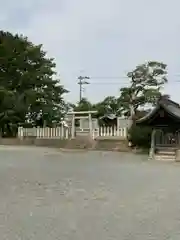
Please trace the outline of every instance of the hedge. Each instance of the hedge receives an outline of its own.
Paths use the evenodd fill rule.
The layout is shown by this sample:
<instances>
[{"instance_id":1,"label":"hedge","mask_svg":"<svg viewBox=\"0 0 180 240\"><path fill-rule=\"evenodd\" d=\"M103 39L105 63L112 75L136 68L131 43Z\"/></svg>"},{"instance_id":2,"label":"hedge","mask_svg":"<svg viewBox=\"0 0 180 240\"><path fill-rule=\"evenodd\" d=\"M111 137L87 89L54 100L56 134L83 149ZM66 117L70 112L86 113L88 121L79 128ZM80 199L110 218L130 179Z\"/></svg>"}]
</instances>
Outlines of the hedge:
<instances>
[{"instance_id":1,"label":"hedge","mask_svg":"<svg viewBox=\"0 0 180 240\"><path fill-rule=\"evenodd\" d=\"M129 141L131 141L133 146L136 146L144 148L149 148L151 144L151 138L152 128L150 127L145 127L134 125L132 125L131 129L129 131Z\"/></svg>"}]
</instances>

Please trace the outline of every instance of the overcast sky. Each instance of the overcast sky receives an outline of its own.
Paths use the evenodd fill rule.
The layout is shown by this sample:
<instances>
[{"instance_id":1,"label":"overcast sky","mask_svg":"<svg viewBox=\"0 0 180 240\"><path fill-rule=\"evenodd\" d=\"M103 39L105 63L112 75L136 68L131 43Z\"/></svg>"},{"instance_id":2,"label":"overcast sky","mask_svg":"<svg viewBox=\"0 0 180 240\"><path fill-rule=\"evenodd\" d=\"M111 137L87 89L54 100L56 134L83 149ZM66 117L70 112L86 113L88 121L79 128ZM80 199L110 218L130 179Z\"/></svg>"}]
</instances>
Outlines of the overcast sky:
<instances>
[{"instance_id":1,"label":"overcast sky","mask_svg":"<svg viewBox=\"0 0 180 240\"><path fill-rule=\"evenodd\" d=\"M162 61L168 65L169 75L169 83L164 92L171 94L173 99L180 102L180 96L178 88L180 89L180 62L180 19L179 14L180 4L180 0L153 0L149 1L145 0L50 0L8 0L4 1L0 0L1 5L0 12L0 23L1 29L25 34L35 43L42 43L49 56L54 57L57 64L57 72L60 74L62 82L70 92L66 97L69 101L78 101L78 93L77 77L80 75L87 75L91 77L92 84L85 87L84 96L95 102L100 100L109 95L118 95L119 88L128 84L128 80L125 78L127 71L131 70L137 65L143 63L147 60L153 60Z\"/></svg>"}]
</instances>

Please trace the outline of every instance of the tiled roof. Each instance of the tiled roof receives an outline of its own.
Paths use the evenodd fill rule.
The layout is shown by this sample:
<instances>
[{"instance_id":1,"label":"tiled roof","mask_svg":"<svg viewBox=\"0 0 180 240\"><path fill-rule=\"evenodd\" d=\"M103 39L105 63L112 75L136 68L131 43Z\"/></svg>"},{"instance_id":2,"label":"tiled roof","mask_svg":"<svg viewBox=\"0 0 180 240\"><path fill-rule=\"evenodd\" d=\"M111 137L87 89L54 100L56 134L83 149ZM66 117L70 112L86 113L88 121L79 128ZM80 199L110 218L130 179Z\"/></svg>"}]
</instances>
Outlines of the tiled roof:
<instances>
[{"instance_id":1,"label":"tiled roof","mask_svg":"<svg viewBox=\"0 0 180 240\"><path fill-rule=\"evenodd\" d=\"M149 119L155 115L156 113L160 108L160 107L162 108L171 115L180 120L180 108L179 104L169 99L163 98L161 99L157 102L157 106L150 112L142 118L137 120L136 123L141 123Z\"/></svg>"}]
</instances>

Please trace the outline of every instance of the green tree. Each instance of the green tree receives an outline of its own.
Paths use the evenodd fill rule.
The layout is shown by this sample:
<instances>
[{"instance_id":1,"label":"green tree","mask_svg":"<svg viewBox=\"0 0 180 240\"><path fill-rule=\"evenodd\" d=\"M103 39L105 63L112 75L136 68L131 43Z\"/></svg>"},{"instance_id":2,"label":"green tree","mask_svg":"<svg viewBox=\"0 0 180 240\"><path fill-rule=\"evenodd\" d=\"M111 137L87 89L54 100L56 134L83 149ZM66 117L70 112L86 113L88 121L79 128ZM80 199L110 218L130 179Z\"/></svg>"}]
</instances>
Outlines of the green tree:
<instances>
[{"instance_id":1,"label":"green tree","mask_svg":"<svg viewBox=\"0 0 180 240\"><path fill-rule=\"evenodd\" d=\"M98 115L101 116L108 114L114 114L118 116L122 115L121 114L119 102L117 98L113 96L109 96L107 97L102 101L96 104L94 104L94 109L95 107L98 112Z\"/></svg>"},{"instance_id":2,"label":"green tree","mask_svg":"<svg viewBox=\"0 0 180 240\"><path fill-rule=\"evenodd\" d=\"M91 105L90 101L87 101L89 100L85 98L81 98L83 99L75 105L70 104L72 105L70 106L73 107L73 110L78 112L81 111L91 111L93 108L92 103Z\"/></svg>"},{"instance_id":3,"label":"green tree","mask_svg":"<svg viewBox=\"0 0 180 240\"><path fill-rule=\"evenodd\" d=\"M82 99L80 103L79 101L78 104L69 104L69 109L73 109L75 111L88 111L93 110L98 112L96 115L96 117L98 117L102 116L106 114L113 114L120 115L121 113L119 110L119 102L117 98L113 96L109 96L104 99L104 100L97 103L93 104L85 98Z\"/></svg>"},{"instance_id":4,"label":"green tree","mask_svg":"<svg viewBox=\"0 0 180 240\"><path fill-rule=\"evenodd\" d=\"M59 79L56 78L55 66L54 60L46 57L46 53L42 49L42 45L35 45L26 38L20 35L14 35L8 32L0 31L0 109L0 127L4 133L8 128L12 135L11 126L16 125L19 123L24 123L28 121L34 123L41 119L43 123L45 122L50 125L53 121L58 119L63 112L64 106L63 94L68 92L60 83Z\"/></svg>"},{"instance_id":5,"label":"green tree","mask_svg":"<svg viewBox=\"0 0 180 240\"><path fill-rule=\"evenodd\" d=\"M132 71L127 74L127 75L130 80L130 85L129 87L125 87L120 89L120 96L118 100L121 107L121 110L126 112L130 116L130 112L136 115L136 113L139 107L144 107L146 104L153 105L157 102L158 98L162 95L161 90L164 85L167 81L167 73L166 69L167 65L163 63L154 61L152 61L145 63L146 64L139 65Z\"/></svg>"}]
</instances>

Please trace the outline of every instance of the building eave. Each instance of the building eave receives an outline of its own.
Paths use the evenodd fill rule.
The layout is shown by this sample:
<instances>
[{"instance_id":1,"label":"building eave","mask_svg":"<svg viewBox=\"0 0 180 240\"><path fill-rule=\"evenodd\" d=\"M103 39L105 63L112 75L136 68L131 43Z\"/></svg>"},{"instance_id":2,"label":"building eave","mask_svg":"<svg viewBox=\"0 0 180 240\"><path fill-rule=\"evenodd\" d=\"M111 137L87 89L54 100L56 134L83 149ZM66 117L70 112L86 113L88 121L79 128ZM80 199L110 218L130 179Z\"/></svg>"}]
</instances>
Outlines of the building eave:
<instances>
[{"instance_id":1,"label":"building eave","mask_svg":"<svg viewBox=\"0 0 180 240\"><path fill-rule=\"evenodd\" d=\"M160 99L157 103L156 107L150 112L148 114L141 118L136 121L136 124L144 124L149 121L149 120L153 118L160 108L162 108L169 114L173 117L180 121L180 108L179 104L169 99L162 99L164 98Z\"/></svg>"}]
</instances>

